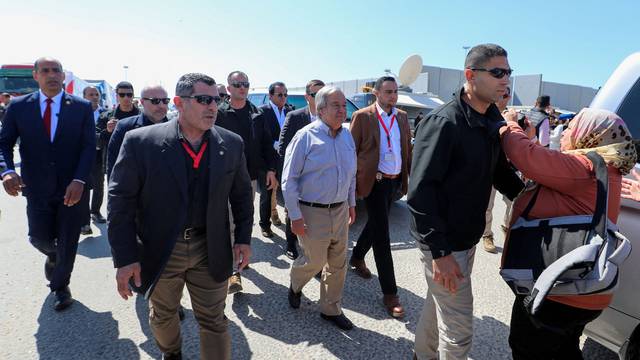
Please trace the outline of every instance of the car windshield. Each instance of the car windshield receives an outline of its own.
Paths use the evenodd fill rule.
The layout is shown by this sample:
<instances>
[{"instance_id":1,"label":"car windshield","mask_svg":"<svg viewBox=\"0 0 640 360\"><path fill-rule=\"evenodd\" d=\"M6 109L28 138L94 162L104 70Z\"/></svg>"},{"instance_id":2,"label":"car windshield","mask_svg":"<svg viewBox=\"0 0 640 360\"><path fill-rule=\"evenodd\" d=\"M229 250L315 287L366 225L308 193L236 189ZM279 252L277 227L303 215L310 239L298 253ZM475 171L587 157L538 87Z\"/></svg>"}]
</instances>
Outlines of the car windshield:
<instances>
[{"instance_id":1,"label":"car windshield","mask_svg":"<svg viewBox=\"0 0 640 360\"><path fill-rule=\"evenodd\" d=\"M39 89L37 82L33 78L29 77L0 77L0 91L15 94L25 94L30 93L35 91Z\"/></svg>"}]
</instances>

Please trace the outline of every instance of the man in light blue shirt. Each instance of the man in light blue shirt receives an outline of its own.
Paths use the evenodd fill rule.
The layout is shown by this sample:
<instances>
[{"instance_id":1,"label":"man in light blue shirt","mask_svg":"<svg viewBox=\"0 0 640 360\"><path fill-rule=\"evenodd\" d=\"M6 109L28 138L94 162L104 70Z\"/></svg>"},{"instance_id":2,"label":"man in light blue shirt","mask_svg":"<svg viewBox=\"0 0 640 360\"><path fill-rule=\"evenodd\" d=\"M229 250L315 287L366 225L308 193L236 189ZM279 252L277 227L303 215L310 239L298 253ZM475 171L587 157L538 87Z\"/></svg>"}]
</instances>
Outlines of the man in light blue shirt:
<instances>
[{"instance_id":1,"label":"man in light blue shirt","mask_svg":"<svg viewBox=\"0 0 640 360\"><path fill-rule=\"evenodd\" d=\"M350 330L354 326L343 314L340 305L347 267L346 259L348 236L348 228L355 220L355 193L356 157L354 140L348 130L342 127L342 123L346 118L346 99L341 90L335 87L323 87L316 95L316 106L318 119L298 131L287 148L285 155L282 179L282 188L286 206L291 220L292 232L297 235L302 254L294 261L291 271L291 283L288 296L290 305L294 308L299 308L303 287L315 274L322 270L321 285L321 317L333 323L341 329Z\"/></svg>"}]
</instances>

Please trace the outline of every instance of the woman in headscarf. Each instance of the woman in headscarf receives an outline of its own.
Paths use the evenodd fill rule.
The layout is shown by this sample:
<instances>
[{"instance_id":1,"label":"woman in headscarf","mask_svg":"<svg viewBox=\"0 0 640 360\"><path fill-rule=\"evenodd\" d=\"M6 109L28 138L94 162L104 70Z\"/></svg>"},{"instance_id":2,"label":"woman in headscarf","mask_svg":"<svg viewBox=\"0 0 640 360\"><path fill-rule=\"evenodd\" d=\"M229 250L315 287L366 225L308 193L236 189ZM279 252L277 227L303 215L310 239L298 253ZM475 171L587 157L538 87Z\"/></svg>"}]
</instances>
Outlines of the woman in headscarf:
<instances>
[{"instance_id":1,"label":"woman in headscarf","mask_svg":"<svg viewBox=\"0 0 640 360\"><path fill-rule=\"evenodd\" d=\"M510 111L503 113L508 124L500 129L501 141L506 155L525 178L533 180L537 185L524 192L514 201L511 224L520 216L529 202L536 187L541 187L535 203L529 214L530 219L587 214L591 214L595 211L596 191L596 179L593 165L584 154L591 151L597 152L607 164L608 176L608 219L616 224L619 215L622 180L622 175L629 173L636 163L636 152L631 135L624 121L612 112L587 108L583 110L570 121L562 136L560 151L551 150L532 142L517 123L517 113ZM598 317L611 301L612 295L595 294L575 296L547 296L536 317L537 323L533 323L523 305L524 296L517 296L513 306L509 341L514 359L582 359L579 340L586 324Z\"/></svg>"}]
</instances>

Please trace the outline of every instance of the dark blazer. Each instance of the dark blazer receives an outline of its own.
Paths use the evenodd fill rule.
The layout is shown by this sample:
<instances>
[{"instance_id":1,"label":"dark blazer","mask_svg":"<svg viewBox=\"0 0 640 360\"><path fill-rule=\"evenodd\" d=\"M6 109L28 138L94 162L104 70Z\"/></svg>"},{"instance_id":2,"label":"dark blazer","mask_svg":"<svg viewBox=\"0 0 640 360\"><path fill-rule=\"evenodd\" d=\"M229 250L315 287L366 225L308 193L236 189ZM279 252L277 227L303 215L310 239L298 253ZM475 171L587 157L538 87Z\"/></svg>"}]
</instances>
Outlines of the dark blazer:
<instances>
[{"instance_id":1,"label":"dark blazer","mask_svg":"<svg viewBox=\"0 0 640 360\"><path fill-rule=\"evenodd\" d=\"M142 269L142 287L134 289L149 296L172 252L177 239L184 230L188 204L186 162L178 137L178 122L175 120L129 131L125 137L111 176L108 194L108 233L115 267L119 268L140 261ZM209 274L218 282L226 281L232 273L233 258L229 230L228 205L230 202L235 224L235 244L250 244L253 219L252 187L245 163L242 140L239 136L217 126L213 126L209 142L209 193L207 213L207 241Z\"/></svg>"},{"instance_id":2,"label":"dark blazer","mask_svg":"<svg viewBox=\"0 0 640 360\"><path fill-rule=\"evenodd\" d=\"M115 163L117 159L120 148L124 139L125 134L129 131L137 128L155 124L141 113L141 114L122 119L117 123L115 128L110 137L107 148L106 163L106 167L107 179L109 179ZM166 116L162 122L167 122Z\"/></svg>"},{"instance_id":3,"label":"dark blazer","mask_svg":"<svg viewBox=\"0 0 640 360\"><path fill-rule=\"evenodd\" d=\"M38 91L13 100L7 110L0 135L0 149L6 161L7 169L15 170L13 151L16 140L20 138L21 177L25 185L22 194L28 197L50 198L63 196L69 183L75 179L89 183L89 175L95 161L96 141L93 111L89 102L73 95L63 93L57 127L53 143L49 139L45 130L39 104L40 96Z\"/></svg>"},{"instance_id":4,"label":"dark blazer","mask_svg":"<svg viewBox=\"0 0 640 360\"><path fill-rule=\"evenodd\" d=\"M281 128L276 115L272 108L270 102L259 107L259 109L263 114L265 125L268 129L272 136L272 139L274 142L279 140ZM285 104L284 111L286 116L291 110L291 107L287 104Z\"/></svg>"},{"instance_id":5,"label":"dark blazer","mask_svg":"<svg viewBox=\"0 0 640 360\"><path fill-rule=\"evenodd\" d=\"M310 123L311 116L308 105L306 107L292 111L287 113L286 118L280 133L279 142L278 154L282 160L284 159L286 148L293 138L297 131L301 129Z\"/></svg>"}]
</instances>

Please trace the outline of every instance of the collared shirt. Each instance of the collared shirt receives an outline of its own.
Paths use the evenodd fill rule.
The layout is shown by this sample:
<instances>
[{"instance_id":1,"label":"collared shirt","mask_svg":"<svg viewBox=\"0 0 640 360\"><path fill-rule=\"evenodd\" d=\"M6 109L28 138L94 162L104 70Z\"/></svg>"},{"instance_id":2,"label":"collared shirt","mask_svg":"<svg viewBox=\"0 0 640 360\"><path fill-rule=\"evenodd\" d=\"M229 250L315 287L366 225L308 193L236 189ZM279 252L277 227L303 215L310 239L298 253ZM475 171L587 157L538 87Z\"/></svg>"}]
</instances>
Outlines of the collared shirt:
<instances>
[{"instance_id":1,"label":"collared shirt","mask_svg":"<svg viewBox=\"0 0 640 360\"><path fill-rule=\"evenodd\" d=\"M205 228L208 203L209 175L209 155L210 129L203 134L201 143L199 149L194 149L188 141L184 137L178 125L178 138L183 155L185 158L187 182L188 204L185 228ZM204 149L199 165L197 169L193 168L194 160L184 148L183 142L197 155L206 142L208 147Z\"/></svg>"},{"instance_id":2,"label":"collared shirt","mask_svg":"<svg viewBox=\"0 0 640 360\"><path fill-rule=\"evenodd\" d=\"M51 109L51 124L50 141L53 142L54 140L58 122L58 116L60 112L61 106L62 96L64 92L62 90L52 98ZM47 105L46 100L48 97L39 89L40 103L40 107L41 117L44 118L44 114L46 110Z\"/></svg>"},{"instance_id":3,"label":"collared shirt","mask_svg":"<svg viewBox=\"0 0 640 360\"><path fill-rule=\"evenodd\" d=\"M286 118L285 109L284 105L282 109L283 110L279 110L277 106L271 101L269 101L270 104L274 112L276 117L279 124L280 129L282 129ZM278 140L274 141L273 146L276 151L278 151L279 145L279 141Z\"/></svg>"},{"instance_id":4,"label":"collared shirt","mask_svg":"<svg viewBox=\"0 0 640 360\"><path fill-rule=\"evenodd\" d=\"M297 132L286 150L282 179L282 189L289 216L293 221L302 218L299 206L299 200L316 203L329 204L347 201L350 207L355 207L356 161L355 142L347 129L341 127L334 138L331 134L331 129L319 118Z\"/></svg>"},{"instance_id":5,"label":"collared shirt","mask_svg":"<svg viewBox=\"0 0 640 360\"><path fill-rule=\"evenodd\" d=\"M97 124L99 118L101 113L101 109L99 106L93 113L94 119L94 123Z\"/></svg>"},{"instance_id":6,"label":"collared shirt","mask_svg":"<svg viewBox=\"0 0 640 360\"><path fill-rule=\"evenodd\" d=\"M380 133L379 162L378 170L383 173L391 175L395 175L400 174L402 167L401 136L397 116L397 110L394 106L390 114L385 113L376 100L376 108L390 135L391 148L388 147L387 134L378 118L377 121ZM396 117L391 128L391 120L394 116Z\"/></svg>"}]
</instances>

